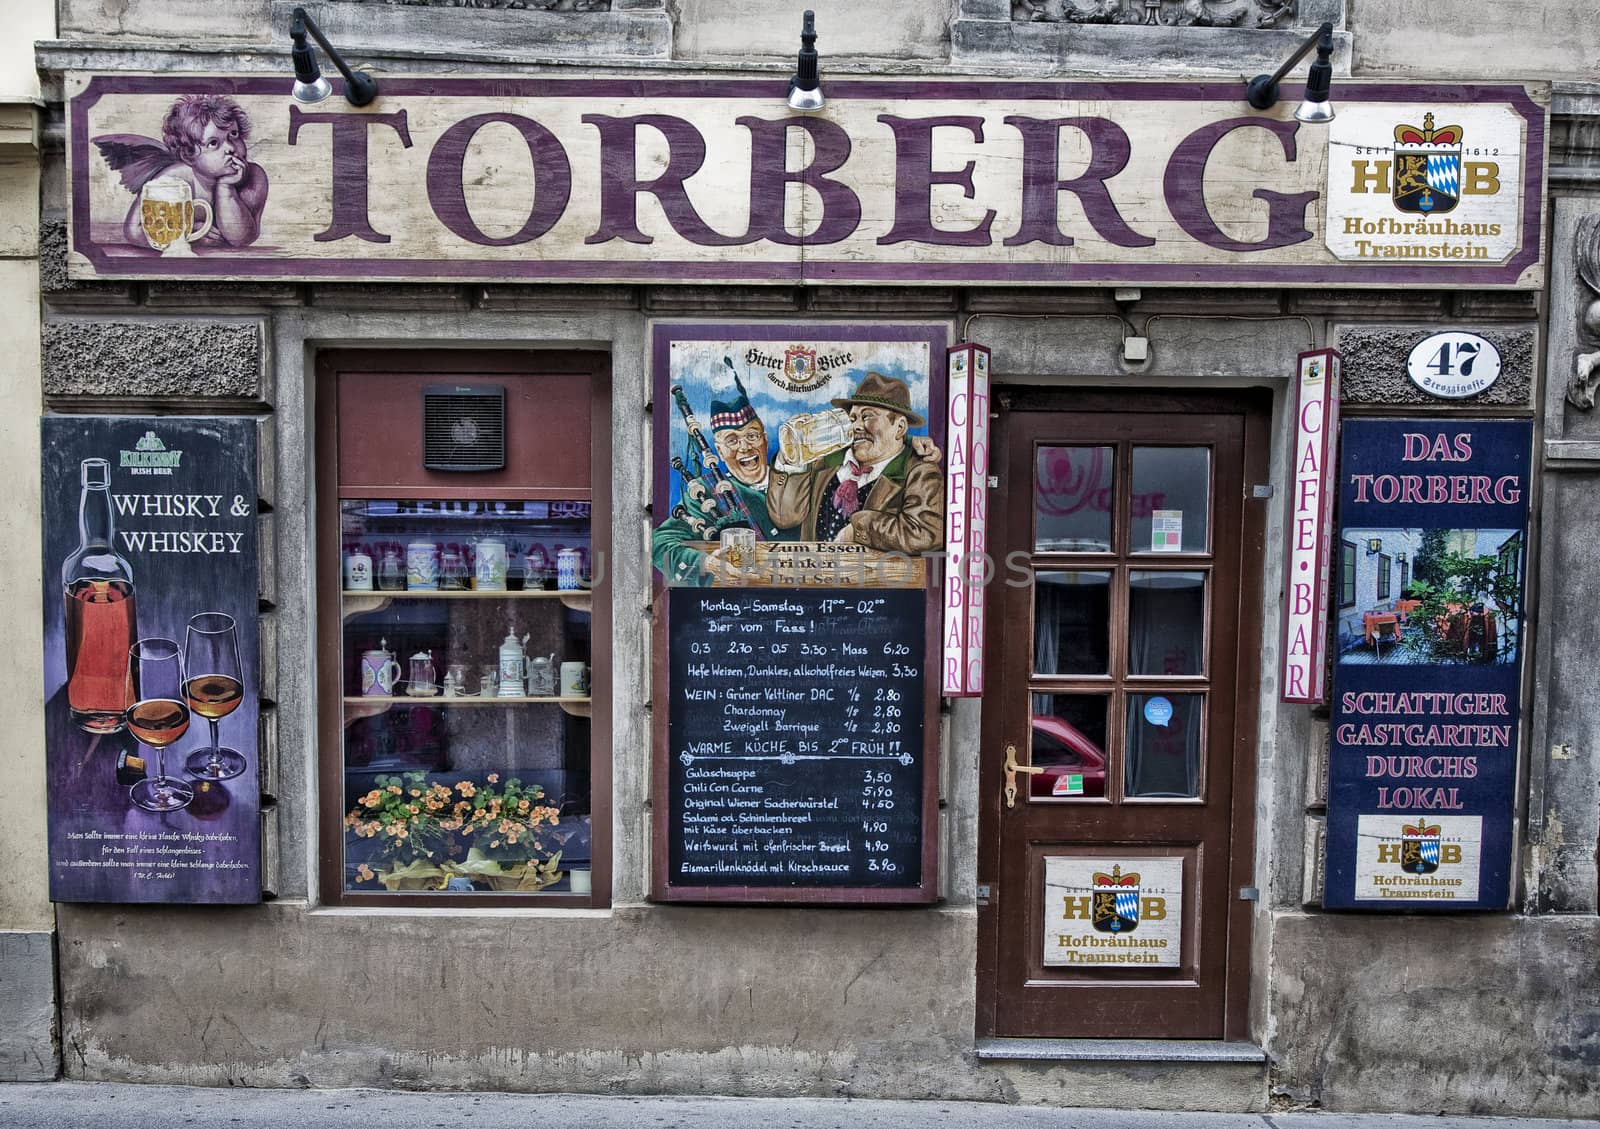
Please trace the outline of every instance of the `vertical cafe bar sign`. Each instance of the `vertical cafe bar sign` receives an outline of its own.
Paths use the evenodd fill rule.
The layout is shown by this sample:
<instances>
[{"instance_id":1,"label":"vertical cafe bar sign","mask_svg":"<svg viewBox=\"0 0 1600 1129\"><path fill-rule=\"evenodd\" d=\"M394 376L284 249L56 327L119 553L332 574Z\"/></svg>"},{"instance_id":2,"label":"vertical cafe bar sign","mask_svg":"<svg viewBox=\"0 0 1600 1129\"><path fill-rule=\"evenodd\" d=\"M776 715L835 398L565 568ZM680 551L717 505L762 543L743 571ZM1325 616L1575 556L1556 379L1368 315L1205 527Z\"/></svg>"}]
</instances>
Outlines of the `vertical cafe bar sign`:
<instances>
[{"instance_id":1,"label":"vertical cafe bar sign","mask_svg":"<svg viewBox=\"0 0 1600 1129\"><path fill-rule=\"evenodd\" d=\"M1333 436L1337 434L1339 370L1340 356L1328 349L1299 354L1295 438L1284 619L1285 627L1280 684L1282 701L1321 705L1326 697L1327 614L1329 590L1329 549L1333 520Z\"/></svg>"},{"instance_id":2,"label":"vertical cafe bar sign","mask_svg":"<svg viewBox=\"0 0 1600 1129\"><path fill-rule=\"evenodd\" d=\"M60 902L252 903L260 898L256 483L256 433L252 420L160 417L48 417L42 420L46 734L51 898Z\"/></svg>"},{"instance_id":3,"label":"vertical cafe bar sign","mask_svg":"<svg viewBox=\"0 0 1600 1129\"><path fill-rule=\"evenodd\" d=\"M1523 420L1362 420L1347 421L1342 433L1337 638L1329 767L1326 907L1374 910L1503 909L1510 899L1512 831L1526 615L1524 601L1531 423Z\"/></svg>"},{"instance_id":4,"label":"vertical cafe bar sign","mask_svg":"<svg viewBox=\"0 0 1600 1129\"><path fill-rule=\"evenodd\" d=\"M977 697L983 695L984 582L987 526L987 482L989 471L989 349L965 342L951 349L948 358L948 439L950 447L946 485L946 557L943 591L944 625L942 691L945 697Z\"/></svg>"}]
</instances>

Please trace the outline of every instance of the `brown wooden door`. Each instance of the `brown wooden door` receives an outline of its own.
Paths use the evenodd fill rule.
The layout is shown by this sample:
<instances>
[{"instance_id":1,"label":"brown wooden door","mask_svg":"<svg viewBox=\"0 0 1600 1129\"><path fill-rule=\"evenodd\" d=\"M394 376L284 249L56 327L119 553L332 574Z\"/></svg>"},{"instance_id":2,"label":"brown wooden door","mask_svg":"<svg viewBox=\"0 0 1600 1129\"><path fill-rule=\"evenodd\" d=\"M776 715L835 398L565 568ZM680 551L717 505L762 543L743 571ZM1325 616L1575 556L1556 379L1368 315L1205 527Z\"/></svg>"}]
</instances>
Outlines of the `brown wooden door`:
<instances>
[{"instance_id":1,"label":"brown wooden door","mask_svg":"<svg viewBox=\"0 0 1600 1129\"><path fill-rule=\"evenodd\" d=\"M1266 481L1267 410L1263 398L1241 395L1129 396L1095 392L1012 392L1001 397L995 464L1003 473L991 508L1002 566L988 592L989 629L981 779L980 905L979 1034L1024 1037L1239 1038L1245 1033L1250 912L1240 888L1251 885L1253 772L1260 630L1260 574L1265 503L1251 498L1251 486ZM1017 765L1014 798L1006 799L1008 748Z\"/></svg>"}]
</instances>

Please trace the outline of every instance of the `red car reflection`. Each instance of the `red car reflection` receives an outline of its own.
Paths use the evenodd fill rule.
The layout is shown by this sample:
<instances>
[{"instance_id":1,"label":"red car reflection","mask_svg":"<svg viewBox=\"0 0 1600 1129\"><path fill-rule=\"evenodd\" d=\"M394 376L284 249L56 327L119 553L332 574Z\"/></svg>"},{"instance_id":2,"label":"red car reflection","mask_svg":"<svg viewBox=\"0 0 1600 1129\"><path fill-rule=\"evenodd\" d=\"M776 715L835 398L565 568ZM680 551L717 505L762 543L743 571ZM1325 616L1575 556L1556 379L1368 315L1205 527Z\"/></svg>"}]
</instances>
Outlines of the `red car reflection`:
<instances>
[{"instance_id":1,"label":"red car reflection","mask_svg":"<svg viewBox=\"0 0 1600 1129\"><path fill-rule=\"evenodd\" d=\"M1069 796L1103 797L1105 793L1105 755L1102 749L1078 729L1062 718L1051 715L1034 715L1032 719L1033 743L1031 762L1044 771L1030 776L1030 795L1035 798L1057 798ZM1082 776L1082 791L1075 790L1068 778L1075 775Z\"/></svg>"}]
</instances>

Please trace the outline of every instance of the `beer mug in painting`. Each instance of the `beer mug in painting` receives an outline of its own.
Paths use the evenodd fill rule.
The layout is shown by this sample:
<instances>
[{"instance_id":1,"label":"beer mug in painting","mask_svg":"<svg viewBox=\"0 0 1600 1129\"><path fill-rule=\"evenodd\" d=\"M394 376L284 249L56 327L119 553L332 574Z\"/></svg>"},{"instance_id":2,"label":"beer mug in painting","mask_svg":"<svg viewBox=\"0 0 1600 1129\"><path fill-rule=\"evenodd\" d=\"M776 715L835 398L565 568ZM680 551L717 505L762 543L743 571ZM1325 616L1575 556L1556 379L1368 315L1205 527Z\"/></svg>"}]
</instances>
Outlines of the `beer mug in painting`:
<instances>
[{"instance_id":1,"label":"beer mug in painting","mask_svg":"<svg viewBox=\"0 0 1600 1129\"><path fill-rule=\"evenodd\" d=\"M165 255L183 256L193 254L189 245L211 232L213 213L210 203L194 200L191 186L187 181L174 177L158 177L147 182L140 190L141 223L149 246ZM195 209L204 209L204 224L196 230L195 223Z\"/></svg>"},{"instance_id":2,"label":"beer mug in painting","mask_svg":"<svg viewBox=\"0 0 1600 1129\"><path fill-rule=\"evenodd\" d=\"M820 458L849 446L851 441L851 421L847 411L835 407L819 412L796 415L779 427L779 453L782 461L791 466L804 466Z\"/></svg>"}]
</instances>

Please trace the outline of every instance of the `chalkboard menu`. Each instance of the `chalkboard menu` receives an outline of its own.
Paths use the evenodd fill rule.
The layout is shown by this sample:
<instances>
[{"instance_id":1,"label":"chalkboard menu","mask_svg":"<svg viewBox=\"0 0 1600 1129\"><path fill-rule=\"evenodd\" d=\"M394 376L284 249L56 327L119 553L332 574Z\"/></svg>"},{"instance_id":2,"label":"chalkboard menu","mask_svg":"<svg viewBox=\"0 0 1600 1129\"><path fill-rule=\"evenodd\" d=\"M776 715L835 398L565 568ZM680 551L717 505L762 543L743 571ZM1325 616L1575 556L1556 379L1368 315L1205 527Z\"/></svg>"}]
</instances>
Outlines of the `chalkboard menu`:
<instances>
[{"instance_id":1,"label":"chalkboard menu","mask_svg":"<svg viewBox=\"0 0 1600 1129\"><path fill-rule=\"evenodd\" d=\"M712 897L758 886L782 900L784 891L809 891L791 900L916 900L925 888L924 821L926 797L926 593L920 589L705 589L671 588L667 726L667 883L681 893L691 887Z\"/></svg>"}]
</instances>

